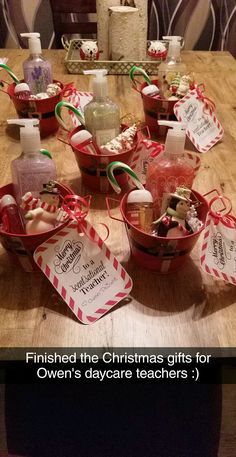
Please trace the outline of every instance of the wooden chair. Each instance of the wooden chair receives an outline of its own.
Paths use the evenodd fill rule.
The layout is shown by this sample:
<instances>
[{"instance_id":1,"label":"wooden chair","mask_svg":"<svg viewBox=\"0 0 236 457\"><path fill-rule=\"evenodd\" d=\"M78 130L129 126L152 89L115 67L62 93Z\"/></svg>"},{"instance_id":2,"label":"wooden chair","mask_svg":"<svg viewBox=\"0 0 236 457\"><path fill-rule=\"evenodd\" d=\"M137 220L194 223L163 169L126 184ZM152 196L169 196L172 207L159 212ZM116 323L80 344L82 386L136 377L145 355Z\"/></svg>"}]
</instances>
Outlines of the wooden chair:
<instances>
[{"instance_id":1,"label":"wooden chair","mask_svg":"<svg viewBox=\"0 0 236 457\"><path fill-rule=\"evenodd\" d=\"M63 34L68 35L77 34L81 38L96 38L97 34L97 23L96 4L96 0L50 0L53 18L56 44L57 48L62 48L61 37Z\"/></svg>"}]
</instances>

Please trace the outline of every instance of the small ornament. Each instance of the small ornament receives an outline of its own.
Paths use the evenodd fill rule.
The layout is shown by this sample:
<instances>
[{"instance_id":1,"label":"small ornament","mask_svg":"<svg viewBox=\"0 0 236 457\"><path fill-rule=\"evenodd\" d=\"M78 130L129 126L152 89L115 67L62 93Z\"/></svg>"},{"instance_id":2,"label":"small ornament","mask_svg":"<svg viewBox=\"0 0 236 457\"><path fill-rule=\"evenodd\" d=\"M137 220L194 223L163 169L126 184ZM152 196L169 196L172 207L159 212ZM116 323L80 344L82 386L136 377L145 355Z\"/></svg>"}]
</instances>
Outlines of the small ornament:
<instances>
[{"instance_id":1,"label":"small ornament","mask_svg":"<svg viewBox=\"0 0 236 457\"><path fill-rule=\"evenodd\" d=\"M135 135L137 131L137 127L134 123L133 125L124 131L115 138L109 142L104 145L100 146L100 149L103 154L112 154L112 153L116 154L121 152L125 150L128 150L132 148Z\"/></svg>"},{"instance_id":2,"label":"small ornament","mask_svg":"<svg viewBox=\"0 0 236 457\"><path fill-rule=\"evenodd\" d=\"M153 233L158 236L176 238L185 236L194 233L188 222L187 217L188 212L190 208L191 200L190 201L191 190L183 187L177 187L175 193L170 193L170 198L168 202L166 212L158 220L153 222L156 226Z\"/></svg>"},{"instance_id":3,"label":"small ornament","mask_svg":"<svg viewBox=\"0 0 236 457\"><path fill-rule=\"evenodd\" d=\"M203 226L204 225L203 222L198 219L197 214L196 208L192 204L188 212L187 211L187 215L186 219L189 225L193 232L196 232L200 230Z\"/></svg>"},{"instance_id":4,"label":"small ornament","mask_svg":"<svg viewBox=\"0 0 236 457\"><path fill-rule=\"evenodd\" d=\"M80 56L81 60L90 60L88 61L98 60L100 51L98 49L97 42L95 41L83 41L81 42L80 51Z\"/></svg>"},{"instance_id":5,"label":"small ornament","mask_svg":"<svg viewBox=\"0 0 236 457\"><path fill-rule=\"evenodd\" d=\"M180 73L177 73L174 78L173 78L169 87L169 89L172 94L176 94L180 84L181 78L181 77Z\"/></svg>"},{"instance_id":6,"label":"small ornament","mask_svg":"<svg viewBox=\"0 0 236 457\"><path fill-rule=\"evenodd\" d=\"M176 95L180 97L184 97L190 89L191 83L192 85L192 80L191 76L187 75L185 75L181 77L179 85L177 90Z\"/></svg>"},{"instance_id":7,"label":"small ornament","mask_svg":"<svg viewBox=\"0 0 236 457\"><path fill-rule=\"evenodd\" d=\"M151 57L152 60L160 59L164 60L166 58L167 54L167 49L165 45L161 41L157 40L153 41L150 41L148 47L147 53L149 57Z\"/></svg>"}]
</instances>

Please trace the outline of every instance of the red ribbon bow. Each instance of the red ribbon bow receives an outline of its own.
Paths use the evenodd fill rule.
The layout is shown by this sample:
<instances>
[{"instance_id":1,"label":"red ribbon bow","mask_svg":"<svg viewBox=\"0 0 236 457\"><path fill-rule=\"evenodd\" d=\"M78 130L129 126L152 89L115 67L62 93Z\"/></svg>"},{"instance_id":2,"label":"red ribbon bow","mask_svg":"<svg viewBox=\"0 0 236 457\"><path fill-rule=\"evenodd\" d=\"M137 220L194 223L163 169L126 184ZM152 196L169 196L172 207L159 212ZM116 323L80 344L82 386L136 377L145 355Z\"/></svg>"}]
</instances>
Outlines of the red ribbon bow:
<instances>
[{"instance_id":1,"label":"red ribbon bow","mask_svg":"<svg viewBox=\"0 0 236 457\"><path fill-rule=\"evenodd\" d=\"M89 212L90 208L91 198L91 194L83 198L77 195L68 195L63 198L62 207L66 213L70 216L70 218L77 222L78 226L78 231L84 233L92 242L97 242L96 237L94 237L94 228L88 226L85 220ZM105 242L109 235L109 229L105 223L99 223L106 228L107 234L104 240Z\"/></svg>"},{"instance_id":2,"label":"red ribbon bow","mask_svg":"<svg viewBox=\"0 0 236 457\"><path fill-rule=\"evenodd\" d=\"M204 90L205 92L205 88L204 84L201 84L195 88L198 96L197 95L197 99L198 99L202 100L205 106L204 111L207 115L208 114L207 111L211 112L210 113L210 114L214 111L216 107L214 102L209 98L204 95L203 94ZM202 90L200 89L202 86Z\"/></svg>"}]
</instances>

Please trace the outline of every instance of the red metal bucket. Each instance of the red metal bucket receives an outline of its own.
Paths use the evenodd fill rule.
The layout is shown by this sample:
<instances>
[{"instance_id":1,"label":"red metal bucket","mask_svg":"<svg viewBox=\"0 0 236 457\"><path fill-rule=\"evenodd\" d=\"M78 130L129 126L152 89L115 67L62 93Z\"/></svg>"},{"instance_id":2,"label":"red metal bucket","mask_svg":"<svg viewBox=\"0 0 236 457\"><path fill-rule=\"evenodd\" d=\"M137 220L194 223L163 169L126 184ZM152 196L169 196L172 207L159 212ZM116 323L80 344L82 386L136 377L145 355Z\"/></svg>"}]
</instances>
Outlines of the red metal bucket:
<instances>
[{"instance_id":1,"label":"red metal bucket","mask_svg":"<svg viewBox=\"0 0 236 457\"><path fill-rule=\"evenodd\" d=\"M59 84L62 90L56 95L51 97L40 100L22 100L15 96L14 92L16 84L14 83L10 84L7 89L7 92L11 99L14 104L17 113L19 118L35 118L39 119L39 123L40 133L41 137L45 137L56 132L59 126L58 122L55 116L55 107L62 99L64 85L60 82L55 80L52 82Z\"/></svg>"},{"instance_id":2,"label":"red metal bucket","mask_svg":"<svg viewBox=\"0 0 236 457\"><path fill-rule=\"evenodd\" d=\"M120 210L125 223L130 246L132 255L137 263L141 266L149 270L156 271L163 274L173 272L183 266L195 244L200 234L204 228L204 226L197 232L184 237L174 238L168 238L155 236L148 234L132 225L130 223L126 216L126 204L128 195L131 191L125 194L120 202ZM204 197L194 190L193 192L194 198L198 200L200 203L198 210L198 217L204 224L207 216L209 206L208 203ZM110 217L116 219L111 215L111 211L109 205L109 198L107 198L107 205Z\"/></svg>"},{"instance_id":3,"label":"red metal bucket","mask_svg":"<svg viewBox=\"0 0 236 457\"><path fill-rule=\"evenodd\" d=\"M11 260L14 265L19 264L26 272L31 272L40 271L33 259L33 254L36 248L45 241L52 236L59 230L65 226L68 223L67 222L60 224L57 228L42 233L33 235L19 234L5 233L0 230L0 240L3 246L6 250ZM75 194L72 190L64 185L58 183L57 186L60 192L62 198L68 195ZM14 195L13 187L12 183L0 188L0 198L6 194Z\"/></svg>"},{"instance_id":4,"label":"red metal bucket","mask_svg":"<svg viewBox=\"0 0 236 457\"><path fill-rule=\"evenodd\" d=\"M149 128L150 132L158 136L165 136L169 127L163 126L158 126L157 120L172 120L177 121L176 117L174 113L174 106L177 100L158 99L147 95L141 94L144 87L149 85L145 82L140 85L140 90L136 89L140 92L143 102L143 107L145 118L145 122ZM158 86L158 81L154 79L151 83Z\"/></svg>"},{"instance_id":5,"label":"red metal bucket","mask_svg":"<svg viewBox=\"0 0 236 457\"><path fill-rule=\"evenodd\" d=\"M72 149L81 172L82 181L84 185L94 192L99 193L104 193L113 192L113 190L109 183L106 173L106 168L108 164L114 161L121 161L126 164L131 164L132 158L138 144L138 134L135 135L134 144L132 148L119 154L105 155L102 154L96 155L91 154L80 148L71 144L71 137L80 130L85 127L79 126L68 133L68 142ZM114 174L119 185L122 189L127 184L128 176L124 171L119 169L120 170L115 170ZM124 124L121 128L125 128Z\"/></svg>"}]
</instances>

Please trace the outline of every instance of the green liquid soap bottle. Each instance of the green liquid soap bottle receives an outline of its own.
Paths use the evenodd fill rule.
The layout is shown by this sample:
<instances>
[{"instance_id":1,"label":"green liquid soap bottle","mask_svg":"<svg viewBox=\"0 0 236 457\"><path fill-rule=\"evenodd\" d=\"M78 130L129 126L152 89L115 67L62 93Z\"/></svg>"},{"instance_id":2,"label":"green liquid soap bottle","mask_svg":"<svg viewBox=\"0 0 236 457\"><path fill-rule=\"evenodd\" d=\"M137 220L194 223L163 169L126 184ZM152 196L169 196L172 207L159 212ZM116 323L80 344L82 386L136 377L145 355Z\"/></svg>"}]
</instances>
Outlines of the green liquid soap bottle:
<instances>
[{"instance_id":1,"label":"green liquid soap bottle","mask_svg":"<svg viewBox=\"0 0 236 457\"><path fill-rule=\"evenodd\" d=\"M181 43L182 37L178 36L163 36L163 40L169 41L169 45L168 52L166 60L162 62L159 66L158 71L158 79L160 92L164 95L167 89L169 82L170 82L168 76L172 76L175 75L175 78L181 78L181 76L185 75L187 70L186 65L182 62L180 52L181 54Z\"/></svg>"},{"instance_id":2,"label":"green liquid soap bottle","mask_svg":"<svg viewBox=\"0 0 236 457\"><path fill-rule=\"evenodd\" d=\"M95 75L93 82L93 99L85 106L84 110L85 124L86 128L92 135L93 139L97 144L99 146L106 144L120 134L120 115L119 108L108 96L108 87L106 75L108 70L102 69L100 70L92 70L84 71L84 74L90 74Z\"/></svg>"}]
</instances>

